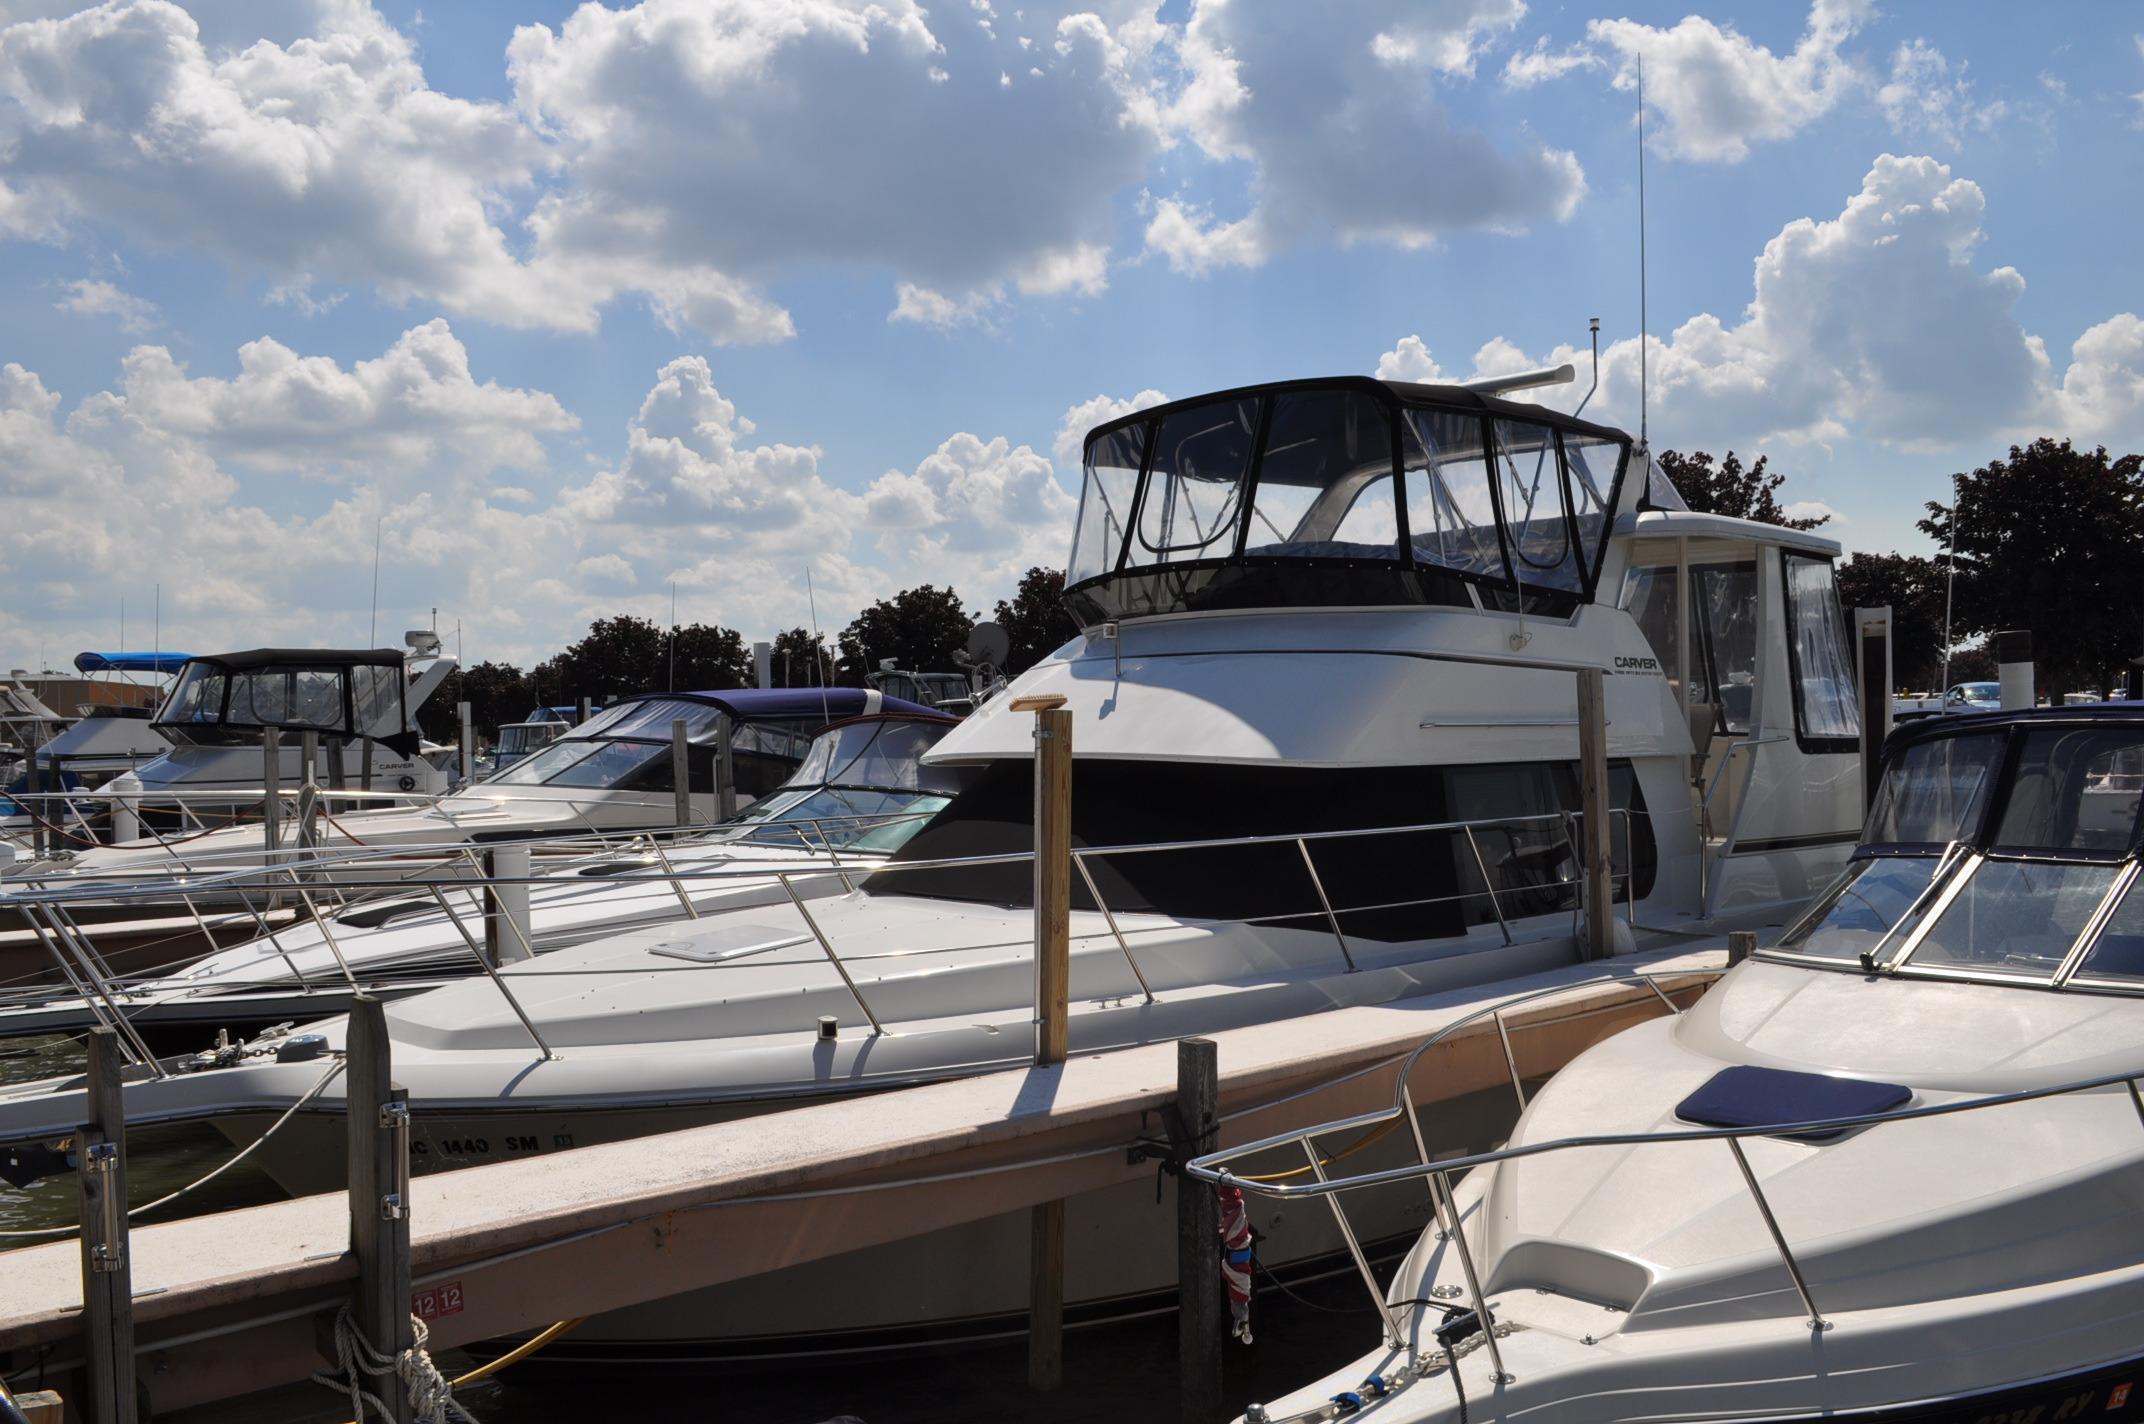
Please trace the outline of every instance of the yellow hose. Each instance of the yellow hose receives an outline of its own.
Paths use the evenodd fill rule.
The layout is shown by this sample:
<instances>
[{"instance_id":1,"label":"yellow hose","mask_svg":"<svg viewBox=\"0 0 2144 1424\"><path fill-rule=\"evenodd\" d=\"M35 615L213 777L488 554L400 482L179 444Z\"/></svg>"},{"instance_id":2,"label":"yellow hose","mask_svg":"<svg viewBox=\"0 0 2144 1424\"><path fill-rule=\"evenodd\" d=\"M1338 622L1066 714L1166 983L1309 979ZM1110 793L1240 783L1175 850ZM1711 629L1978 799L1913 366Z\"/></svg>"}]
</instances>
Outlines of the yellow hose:
<instances>
[{"instance_id":1,"label":"yellow hose","mask_svg":"<svg viewBox=\"0 0 2144 1424\"><path fill-rule=\"evenodd\" d=\"M527 1357L575 1329L588 1318L584 1316L556 1322L505 1354L453 1379L449 1384L456 1388L481 1380ZM359 1424L359 1421L346 1421L346 1424Z\"/></svg>"},{"instance_id":2,"label":"yellow hose","mask_svg":"<svg viewBox=\"0 0 2144 1424\"><path fill-rule=\"evenodd\" d=\"M1329 1167L1362 1151L1393 1131L1400 1124L1400 1119L1396 1117L1370 1130L1343 1150L1320 1160L1320 1168ZM1280 1182L1310 1173L1312 1169L1308 1165L1288 1171L1257 1175L1241 1175L1236 1179L1249 1182L1266 1183Z\"/></svg>"}]
</instances>

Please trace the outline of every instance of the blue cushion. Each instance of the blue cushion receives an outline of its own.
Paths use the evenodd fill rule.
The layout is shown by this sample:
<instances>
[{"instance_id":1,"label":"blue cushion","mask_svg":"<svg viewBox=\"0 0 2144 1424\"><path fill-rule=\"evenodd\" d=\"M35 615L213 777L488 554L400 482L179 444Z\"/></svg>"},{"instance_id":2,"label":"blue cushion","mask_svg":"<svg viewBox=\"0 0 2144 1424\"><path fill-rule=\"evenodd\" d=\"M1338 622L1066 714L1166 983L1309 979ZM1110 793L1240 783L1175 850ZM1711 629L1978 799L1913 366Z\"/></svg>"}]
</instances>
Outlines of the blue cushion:
<instances>
[{"instance_id":1,"label":"blue cushion","mask_svg":"<svg viewBox=\"0 0 2144 1424\"><path fill-rule=\"evenodd\" d=\"M1723 1069L1678 1105L1677 1116L1687 1122L1710 1127L1766 1127L1886 1112L1907 1102L1912 1092L1902 1085L1743 1065ZM1788 1135L1811 1141L1833 1139L1844 1129Z\"/></svg>"}]
</instances>

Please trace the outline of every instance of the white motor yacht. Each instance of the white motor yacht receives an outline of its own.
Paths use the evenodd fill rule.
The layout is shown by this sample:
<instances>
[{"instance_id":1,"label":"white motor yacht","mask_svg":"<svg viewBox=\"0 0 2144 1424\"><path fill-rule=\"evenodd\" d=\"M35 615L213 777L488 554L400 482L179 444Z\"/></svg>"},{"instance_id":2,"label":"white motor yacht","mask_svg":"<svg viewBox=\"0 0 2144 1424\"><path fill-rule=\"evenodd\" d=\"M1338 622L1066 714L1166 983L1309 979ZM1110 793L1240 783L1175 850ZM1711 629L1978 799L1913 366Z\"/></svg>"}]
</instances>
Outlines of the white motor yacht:
<instances>
[{"instance_id":1,"label":"white motor yacht","mask_svg":"<svg viewBox=\"0 0 2144 1424\"><path fill-rule=\"evenodd\" d=\"M667 832L591 850L543 871L528 884L525 920L487 934L485 897L474 888L448 885L365 901L195 959L165 973L110 981L101 995L81 996L62 984L0 990L0 1038L83 1031L115 1013L151 1042L199 1049L220 1031L241 1039L269 1026L345 1012L356 989L392 1000L477 972L487 941L512 960L542 954L634 928L836 893L896 849L957 793L969 775L959 767L926 767L921 758L956 720L936 713L897 711L839 720L820 732L788 780L755 801L735 820L683 838ZM312 873L331 878L351 862L329 857Z\"/></svg>"},{"instance_id":2,"label":"white motor yacht","mask_svg":"<svg viewBox=\"0 0 2144 1424\"><path fill-rule=\"evenodd\" d=\"M1079 1054L1364 1004L1494 985L1577 960L1578 671L1604 674L1618 948L1644 948L1734 924L1782 924L1839 869L1855 842L1861 804L1860 729L1830 541L1809 533L1686 511L1623 432L1463 388L1340 378L1255 387L1158 406L1091 433L1066 601L1085 630L944 736L928 759L971 769L972 782L853 893L615 934L389 1006L396 1080L409 1086L423 1171L1029 1062L1033 1043L1032 720L1014 707L1022 694L1059 694L1074 718L1071 1048ZM996 1255L989 1223L818 1272L807 1269L582 1328L575 1350L661 1336L679 1353L774 1350L837 1330L1000 1329L1025 1298L1017 1271L967 1269ZM250 1141L316 1085L343 1032L331 1021L240 1065L132 1085L129 1122L211 1114L235 1140ZM1076 1301L1121 1300L1170 1285L1166 1217L1139 1190L1073 1202L1074 1228L1114 1244L1075 1270ZM331 1083L259 1150L258 1160L294 1191L340 1184L340 1083ZM75 1086L49 1083L0 1093L0 1141L65 1131L81 1114ZM505 775L567 754L562 740Z\"/></svg>"},{"instance_id":3,"label":"white motor yacht","mask_svg":"<svg viewBox=\"0 0 2144 1424\"><path fill-rule=\"evenodd\" d=\"M1865 840L1845 873L1778 942L1730 972L1691 1010L1626 1031L1578 1056L1534 1098L1505 1148L1437 1163L1439 1219L1378 1293L1386 1339L1350 1367L1243 1415L1268 1424L1356 1417L1406 1424L1476 1421L1977 1421L2134 1420L2144 1416L2144 1097L2144 888L2139 888L2139 787L2144 784L2144 707L2112 705L1934 718L1893 736ZM1424 1176L1419 1164L1294 1190L1232 1176L1273 1142L1224 1151L1193 1166L1201 1178L1269 1195L1348 1202L1363 1188Z\"/></svg>"}]
</instances>

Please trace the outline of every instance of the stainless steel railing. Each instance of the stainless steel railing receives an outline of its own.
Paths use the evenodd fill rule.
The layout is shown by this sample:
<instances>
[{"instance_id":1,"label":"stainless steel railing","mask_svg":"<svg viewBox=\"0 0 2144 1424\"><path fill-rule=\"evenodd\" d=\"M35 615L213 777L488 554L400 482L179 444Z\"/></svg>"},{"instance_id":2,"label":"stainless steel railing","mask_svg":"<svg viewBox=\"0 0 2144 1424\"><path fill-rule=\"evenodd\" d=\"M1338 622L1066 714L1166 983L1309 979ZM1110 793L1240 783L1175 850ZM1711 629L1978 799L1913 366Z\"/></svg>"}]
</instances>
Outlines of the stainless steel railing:
<instances>
[{"instance_id":1,"label":"stainless steel railing","mask_svg":"<svg viewBox=\"0 0 2144 1424\"><path fill-rule=\"evenodd\" d=\"M1399 826L1075 848L1071 857L1113 942L1148 1003L1157 997L1114 907L1109 904L1090 866L1097 859L1270 846L1294 848L1311 883L1318 909L1207 922L1275 923L1318 919L1332 935L1347 973L1359 968L1341 921L1344 915L1486 898L1506 945L1514 942L1512 920L1561 913L1561 909L1512 913L1506 897L1570 891L1574 917L1584 894L1574 816L1564 812ZM0 906L64 922L72 904L172 895L276 890L295 895L308 910L345 984L360 988L359 977L314 897L347 883L378 899L422 890L431 895L546 1058L556 1056L510 986L513 975L500 973L451 905L448 891L472 895L496 885L558 886L558 874L506 877L439 873L427 866L389 882L364 878L365 869L383 859L474 857L468 841L433 846L309 852L303 862L192 874L177 882L71 877L65 882L0 882ZM1440 832L1463 839L1482 887L1363 905L1335 905L1313 855L1313 846ZM834 943L796 886L831 874L853 889L847 868L838 863L802 870L767 864L733 868L680 867L658 852L660 870L646 865L608 874L600 862L574 869L575 883L616 878L642 884L669 881L688 907L687 883L771 877L799 915L818 948L875 1034L888 1031ZM1573 872L1568 878L1500 883L1481 851L1480 832L1533 825L1554 833ZM70 983L116 1030L125 1017L125 989L85 939L54 924L55 933L39 933ZM902 874L1031 862L1031 850L990 855L881 863L880 868ZM1630 899L1635 867L1627 812L1625 818L1624 898ZM511 926L527 954L536 952L526 926ZM147 1058L138 1035L122 1031L123 1042ZM622 833L599 838L603 852L614 852ZM834 817L814 823L828 846ZM638 830L630 838L653 845L658 832ZM281 952L274 930L261 918L261 928ZM588 838L570 838L563 843L585 850ZM704 845L707 831L693 832Z\"/></svg>"},{"instance_id":2,"label":"stainless steel railing","mask_svg":"<svg viewBox=\"0 0 2144 1424\"><path fill-rule=\"evenodd\" d=\"M1643 984L1673 1013L1681 1012L1660 985L1659 979L1702 977L1705 971L1621 972L1547 988L1470 1013L1430 1035L1400 1063L1392 1106L1271 1136L1196 1158L1184 1168L1193 1178L1274 1198L1324 1198L1359 1267L1359 1273L1385 1325L1386 1343L1397 1350L1407 1343L1394 1308L1366 1265L1358 1236L1341 1203L1341 1193L1418 1180L1427 1183L1438 1232L1453 1245L1497 1378L1506 1379L1495 1322L1453 1193L1453 1178L1466 1171L1586 1147L1643 1147L1669 1143L1724 1141L1802 1306L1810 1330L1829 1329L1768 1198L1740 1145L1745 1138L1821 1134L1961 1113L2120 1086L2126 1090L2140 1123L2144 1125L2144 1067L2050 1086L1889 1111L1774 1124L1567 1137L1432 1160L1411 1089L1412 1070L1427 1052L1487 1018L1495 1022L1521 1113L1527 1104L1504 1024L1507 1011L1550 998L1597 991L1607 986ZM1301 1147L1316 1163L1318 1139L1340 1133L1367 1131L1399 1119L1409 1123L1417 1162L1336 1178L1318 1170L1312 1183L1295 1185L1237 1173L1233 1166L1270 1151Z\"/></svg>"}]
</instances>

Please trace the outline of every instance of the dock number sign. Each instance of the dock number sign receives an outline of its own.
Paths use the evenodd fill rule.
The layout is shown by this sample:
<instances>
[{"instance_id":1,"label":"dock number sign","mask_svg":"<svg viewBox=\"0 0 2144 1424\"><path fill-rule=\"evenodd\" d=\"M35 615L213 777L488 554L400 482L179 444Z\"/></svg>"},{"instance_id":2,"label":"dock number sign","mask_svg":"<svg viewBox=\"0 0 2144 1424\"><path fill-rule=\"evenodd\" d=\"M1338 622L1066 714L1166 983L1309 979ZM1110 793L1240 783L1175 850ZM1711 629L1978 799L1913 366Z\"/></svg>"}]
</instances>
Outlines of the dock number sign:
<instances>
[{"instance_id":1,"label":"dock number sign","mask_svg":"<svg viewBox=\"0 0 2144 1424\"><path fill-rule=\"evenodd\" d=\"M414 1292L411 1299L411 1312L423 1321L429 1322L461 1312L464 1305L462 1283L457 1280Z\"/></svg>"}]
</instances>

